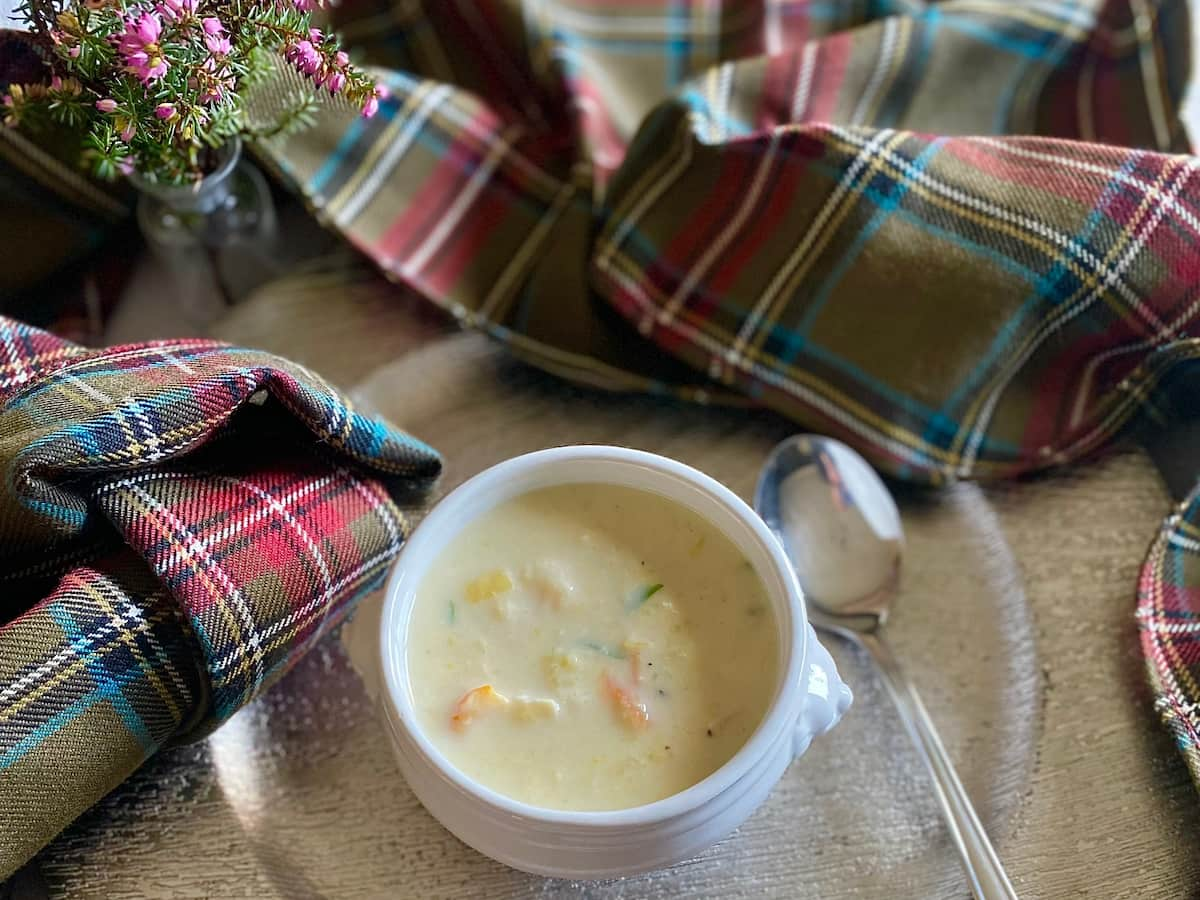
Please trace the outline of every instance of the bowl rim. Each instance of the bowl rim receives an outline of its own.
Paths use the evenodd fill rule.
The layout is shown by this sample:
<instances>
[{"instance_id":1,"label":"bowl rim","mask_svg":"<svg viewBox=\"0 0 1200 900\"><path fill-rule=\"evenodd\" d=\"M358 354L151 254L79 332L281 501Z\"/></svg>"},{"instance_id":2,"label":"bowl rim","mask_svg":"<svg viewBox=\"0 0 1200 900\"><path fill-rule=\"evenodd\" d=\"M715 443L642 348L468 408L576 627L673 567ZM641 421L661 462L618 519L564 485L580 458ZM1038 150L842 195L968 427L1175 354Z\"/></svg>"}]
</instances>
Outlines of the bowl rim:
<instances>
[{"instance_id":1,"label":"bowl rim","mask_svg":"<svg viewBox=\"0 0 1200 900\"><path fill-rule=\"evenodd\" d=\"M626 828L651 825L683 815L715 799L747 775L770 750L782 732L794 728L803 700L802 673L806 671L808 621L804 598L795 573L774 535L748 504L721 483L685 463L651 452L612 445L567 445L530 452L499 462L468 479L441 499L408 538L387 581L379 637L379 651L390 740L397 741L393 728L402 728L426 762L459 791L509 817L545 825ZM785 654L771 704L754 732L725 764L691 786L651 803L609 810L564 810L528 804L485 786L457 768L422 730L409 699L407 664L407 613L414 602L417 583L407 575L413 557L435 556L471 519L453 525L448 518L457 508L498 481L515 481L542 467L587 460L622 463L650 471L666 480L682 481L708 495L735 516L761 546L781 585L791 631L776 617L781 652ZM613 479L566 478L545 484L622 483ZM438 545L427 536L448 527L451 535ZM735 539L717 522L710 523L728 537ZM768 592L775 589L764 577Z\"/></svg>"}]
</instances>

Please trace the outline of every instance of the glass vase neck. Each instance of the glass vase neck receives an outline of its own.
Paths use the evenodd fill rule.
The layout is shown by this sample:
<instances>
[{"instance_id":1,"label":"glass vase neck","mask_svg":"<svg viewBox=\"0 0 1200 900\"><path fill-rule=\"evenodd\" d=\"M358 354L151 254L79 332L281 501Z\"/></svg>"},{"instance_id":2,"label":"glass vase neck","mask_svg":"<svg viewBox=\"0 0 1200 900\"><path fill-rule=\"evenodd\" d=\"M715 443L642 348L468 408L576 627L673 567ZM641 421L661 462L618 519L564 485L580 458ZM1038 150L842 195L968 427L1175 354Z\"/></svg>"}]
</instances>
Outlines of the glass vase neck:
<instances>
[{"instance_id":1,"label":"glass vase neck","mask_svg":"<svg viewBox=\"0 0 1200 900\"><path fill-rule=\"evenodd\" d=\"M217 163L214 169L192 184L183 185L167 184L149 180L136 171L129 175L130 182L140 191L154 197L167 206L178 211L205 214L213 212L225 202L230 190L230 181L239 161L242 147L240 138L234 137L216 151Z\"/></svg>"}]
</instances>

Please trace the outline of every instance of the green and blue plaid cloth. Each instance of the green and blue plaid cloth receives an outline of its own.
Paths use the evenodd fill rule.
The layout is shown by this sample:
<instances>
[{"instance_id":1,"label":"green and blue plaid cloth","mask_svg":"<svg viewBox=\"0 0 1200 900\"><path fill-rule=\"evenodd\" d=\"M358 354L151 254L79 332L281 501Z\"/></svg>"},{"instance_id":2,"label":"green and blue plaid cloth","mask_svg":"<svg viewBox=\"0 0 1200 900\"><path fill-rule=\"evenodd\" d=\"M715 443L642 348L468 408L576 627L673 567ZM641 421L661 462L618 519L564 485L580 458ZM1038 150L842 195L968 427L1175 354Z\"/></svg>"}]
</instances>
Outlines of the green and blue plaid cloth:
<instances>
[{"instance_id":1,"label":"green and blue plaid cloth","mask_svg":"<svg viewBox=\"0 0 1200 900\"><path fill-rule=\"evenodd\" d=\"M439 472L439 458L422 443L358 413L318 375L270 355L201 340L160 342L90 351L0 316L0 736L0 879L5 876L165 744L201 736L267 688L382 579L408 531L405 522L382 479L424 480Z\"/></svg>"},{"instance_id":2,"label":"green and blue plaid cloth","mask_svg":"<svg viewBox=\"0 0 1200 900\"><path fill-rule=\"evenodd\" d=\"M1186 0L992 0L821 2L690 0L473 2L350 0L340 10L342 30L379 66L391 93L375 119L351 121L330 110L320 127L262 149L324 219L395 277L549 371L604 387L746 398L857 445L889 473L915 480L1010 476L1075 460L1094 451L1147 410L1156 386L1178 362L1200 355L1198 168L1176 113L1190 67Z\"/></svg>"}]
</instances>

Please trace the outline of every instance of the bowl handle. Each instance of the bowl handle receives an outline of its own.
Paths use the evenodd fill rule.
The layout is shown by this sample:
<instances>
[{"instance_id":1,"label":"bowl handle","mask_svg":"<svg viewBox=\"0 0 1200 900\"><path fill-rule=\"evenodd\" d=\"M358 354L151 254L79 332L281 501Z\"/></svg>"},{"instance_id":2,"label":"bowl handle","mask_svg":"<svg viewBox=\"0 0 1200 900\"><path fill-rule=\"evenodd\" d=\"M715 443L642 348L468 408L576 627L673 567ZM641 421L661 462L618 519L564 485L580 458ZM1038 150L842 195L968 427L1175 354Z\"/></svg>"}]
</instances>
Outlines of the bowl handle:
<instances>
[{"instance_id":1,"label":"bowl handle","mask_svg":"<svg viewBox=\"0 0 1200 900\"><path fill-rule=\"evenodd\" d=\"M851 690L842 680L832 659L825 647L819 641L811 624L806 624L807 634L806 671L803 676L804 704L796 724L793 737L793 754L797 757L804 753L813 738L830 730L841 718L851 704L853 697Z\"/></svg>"}]
</instances>

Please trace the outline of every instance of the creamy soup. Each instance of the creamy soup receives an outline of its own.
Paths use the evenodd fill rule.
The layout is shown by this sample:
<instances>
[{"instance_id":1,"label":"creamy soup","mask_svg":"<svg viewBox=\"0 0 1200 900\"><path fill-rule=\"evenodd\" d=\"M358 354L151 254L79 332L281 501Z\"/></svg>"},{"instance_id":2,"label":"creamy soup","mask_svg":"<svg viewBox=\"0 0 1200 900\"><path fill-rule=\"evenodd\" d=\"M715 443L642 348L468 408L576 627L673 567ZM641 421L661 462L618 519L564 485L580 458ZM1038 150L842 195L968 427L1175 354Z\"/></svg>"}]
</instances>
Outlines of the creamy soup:
<instances>
[{"instance_id":1,"label":"creamy soup","mask_svg":"<svg viewBox=\"0 0 1200 900\"><path fill-rule=\"evenodd\" d=\"M729 760L758 726L775 690L780 654L774 615L762 581L738 549L707 521L684 507L652 493L610 485L578 484L539 489L504 503L474 521L448 545L419 586L409 632L407 664L418 718L424 732L455 766L479 782L507 796L542 807L577 810L621 809L659 800L697 783Z\"/></svg>"}]
</instances>

